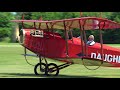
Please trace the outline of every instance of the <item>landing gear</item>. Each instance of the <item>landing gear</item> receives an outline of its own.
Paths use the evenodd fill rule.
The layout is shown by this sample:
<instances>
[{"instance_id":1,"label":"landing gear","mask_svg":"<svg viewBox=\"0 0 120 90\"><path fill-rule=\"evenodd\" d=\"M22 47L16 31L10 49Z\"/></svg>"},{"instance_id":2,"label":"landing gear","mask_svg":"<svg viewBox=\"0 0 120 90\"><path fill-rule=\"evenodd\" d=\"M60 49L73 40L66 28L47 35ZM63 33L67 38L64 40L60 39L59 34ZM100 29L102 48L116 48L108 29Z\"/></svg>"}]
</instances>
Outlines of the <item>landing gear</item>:
<instances>
[{"instance_id":1,"label":"landing gear","mask_svg":"<svg viewBox=\"0 0 120 90\"><path fill-rule=\"evenodd\" d=\"M34 73L37 75L40 75L40 71L41 72L48 76L58 76L59 72L59 70L71 65L73 63L65 63L61 65L57 65L53 63L50 63L48 64L46 59L42 57L39 57L40 62L39 63L35 65L34 69ZM44 61L44 62L43 63L43 61Z\"/></svg>"},{"instance_id":2,"label":"landing gear","mask_svg":"<svg viewBox=\"0 0 120 90\"><path fill-rule=\"evenodd\" d=\"M41 72L48 76L53 76L51 75L56 76L59 74L59 69L57 65L53 63L47 64L47 65L44 63L40 63L42 64L39 63L37 64L36 64L34 68L34 72L36 75L40 75L40 71Z\"/></svg>"},{"instance_id":3,"label":"landing gear","mask_svg":"<svg viewBox=\"0 0 120 90\"><path fill-rule=\"evenodd\" d=\"M40 75L40 72L44 73L45 71L46 64L45 63L39 63L35 65L35 67L34 67L34 72L36 75ZM39 71L40 71L40 72Z\"/></svg>"},{"instance_id":4,"label":"landing gear","mask_svg":"<svg viewBox=\"0 0 120 90\"><path fill-rule=\"evenodd\" d=\"M45 75L49 76L53 76L51 75L56 76L59 74L59 69L57 65L53 63L51 63L47 65L45 69Z\"/></svg>"}]
</instances>

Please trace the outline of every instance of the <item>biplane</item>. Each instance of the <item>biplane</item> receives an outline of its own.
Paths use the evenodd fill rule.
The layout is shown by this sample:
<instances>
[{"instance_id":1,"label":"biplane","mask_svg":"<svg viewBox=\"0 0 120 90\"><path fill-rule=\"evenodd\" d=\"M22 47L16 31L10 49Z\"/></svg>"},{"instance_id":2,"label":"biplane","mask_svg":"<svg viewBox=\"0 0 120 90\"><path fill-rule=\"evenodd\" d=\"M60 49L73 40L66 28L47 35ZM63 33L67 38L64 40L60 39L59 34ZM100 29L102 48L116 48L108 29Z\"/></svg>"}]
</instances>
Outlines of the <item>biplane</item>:
<instances>
[{"instance_id":1,"label":"biplane","mask_svg":"<svg viewBox=\"0 0 120 90\"><path fill-rule=\"evenodd\" d=\"M53 75L57 76L58 75L60 70L64 68L73 64L77 64L82 63L86 68L85 62L80 62L83 61L83 60L86 61L100 62L99 67L102 65L117 67L120 67L120 49L116 48L103 44L102 30L107 30L116 29L120 28L120 24L116 22L104 18L96 17L82 17L80 18L74 18L58 20L52 20L48 21L40 20L24 20L26 19L18 20L12 20L12 22L20 23L22 24L22 28L19 35L20 37L20 43L25 49L25 57L27 56L26 49L31 51L37 55L38 58L39 56L39 62L35 65L34 69L34 73L38 76L40 71L41 73L42 72L46 75ZM91 30L98 31L100 37L100 43L96 42L94 45L90 46L86 44L87 40L86 33L87 30ZM64 62L64 64L58 65L54 63L48 63L47 58L53 59L54 60L58 60ZM74 29L79 29L80 34L80 38L73 36ZM62 30L64 33L64 39L58 32L57 34L56 30ZM25 25L29 25L30 26L29 28L25 27ZM39 69L39 72L38 73L37 69ZM69 32L70 34L70 35L68 34ZM55 72L54 73L54 74L51 73Z\"/></svg>"}]
</instances>

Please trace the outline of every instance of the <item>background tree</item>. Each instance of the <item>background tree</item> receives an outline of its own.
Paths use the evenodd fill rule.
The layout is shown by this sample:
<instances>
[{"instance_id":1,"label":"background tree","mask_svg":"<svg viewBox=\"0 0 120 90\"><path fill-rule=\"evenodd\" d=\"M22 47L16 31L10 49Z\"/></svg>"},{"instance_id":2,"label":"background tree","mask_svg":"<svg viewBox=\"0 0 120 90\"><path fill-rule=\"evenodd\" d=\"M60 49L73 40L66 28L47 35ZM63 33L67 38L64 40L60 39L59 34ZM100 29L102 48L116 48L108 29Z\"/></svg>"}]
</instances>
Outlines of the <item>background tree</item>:
<instances>
[{"instance_id":1,"label":"background tree","mask_svg":"<svg viewBox=\"0 0 120 90\"><path fill-rule=\"evenodd\" d=\"M0 41L2 41L6 39L8 40L6 41L10 41L11 31L12 31L12 27L10 27L14 24L9 20L13 20L14 19L14 15L10 12L0 12Z\"/></svg>"},{"instance_id":2,"label":"background tree","mask_svg":"<svg viewBox=\"0 0 120 90\"><path fill-rule=\"evenodd\" d=\"M17 19L22 19L22 14L24 14L24 19L28 20L33 19L39 20L41 16L43 20L56 20L65 19L72 18L76 18L80 17L80 12L16 12L16 14L14 14L10 12L0 12L0 41L1 41L5 38L11 38L11 36L14 31L13 26L14 28L15 24L11 22L10 21L10 20ZM120 29L115 29L117 30L104 30L103 33L104 43L120 43ZM120 22L120 12L103 12L102 15L103 18L105 18L118 22ZM82 17L91 16L95 17L99 17L101 16L100 12L82 12ZM93 31L86 31L87 35L87 36L91 34L94 34L95 36L95 40L99 42L99 32L95 31L91 30ZM79 29L74 29L73 31L74 36L76 36L76 37L80 35ZM63 35L63 31L57 30L57 32L61 34L62 35ZM20 28L21 30L21 26L20 24Z\"/></svg>"}]
</instances>

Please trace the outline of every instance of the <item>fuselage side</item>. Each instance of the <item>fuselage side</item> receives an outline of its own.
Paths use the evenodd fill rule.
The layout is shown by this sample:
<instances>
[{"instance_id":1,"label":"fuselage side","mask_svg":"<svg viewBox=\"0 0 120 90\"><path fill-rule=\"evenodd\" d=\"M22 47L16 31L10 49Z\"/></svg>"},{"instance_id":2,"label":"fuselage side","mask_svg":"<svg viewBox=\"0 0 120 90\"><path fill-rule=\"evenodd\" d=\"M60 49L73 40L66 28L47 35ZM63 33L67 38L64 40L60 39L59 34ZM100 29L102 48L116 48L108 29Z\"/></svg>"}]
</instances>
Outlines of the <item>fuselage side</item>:
<instances>
[{"instance_id":1,"label":"fuselage side","mask_svg":"<svg viewBox=\"0 0 120 90\"><path fill-rule=\"evenodd\" d=\"M82 46L81 48L81 39L79 38L72 37L74 38L68 40L67 43L68 41L68 56L66 52L67 52L66 47L66 43L65 39L64 39L57 33L45 32L44 30L43 37L36 37L31 35L30 29L24 29L25 31L24 43L24 47L25 47L29 50L37 54L45 57L50 58L56 59L57 58L61 59L65 59L67 58L72 61L72 59L76 59L81 60L82 55L83 56L82 52L82 47L83 48L84 52L85 55L87 55L87 57L96 59L101 60L103 56L104 57L104 61L109 63L115 66L120 66L120 49L111 47L107 45L104 45L103 43L103 55L100 54L102 54L101 51L101 45L100 43L96 43L92 46L88 46L87 44L86 48L84 43L83 42L83 47ZM86 49L86 53L85 51Z\"/></svg>"}]
</instances>

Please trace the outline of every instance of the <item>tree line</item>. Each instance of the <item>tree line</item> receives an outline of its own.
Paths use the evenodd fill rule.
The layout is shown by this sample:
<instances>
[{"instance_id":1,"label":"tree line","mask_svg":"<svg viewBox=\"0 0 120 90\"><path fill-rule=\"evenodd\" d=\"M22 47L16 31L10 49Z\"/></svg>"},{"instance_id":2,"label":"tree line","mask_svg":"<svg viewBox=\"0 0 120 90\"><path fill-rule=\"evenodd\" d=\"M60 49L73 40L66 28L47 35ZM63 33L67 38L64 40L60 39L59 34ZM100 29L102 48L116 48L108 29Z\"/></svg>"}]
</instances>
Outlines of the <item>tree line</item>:
<instances>
[{"instance_id":1,"label":"tree line","mask_svg":"<svg viewBox=\"0 0 120 90\"><path fill-rule=\"evenodd\" d=\"M87 16L91 16L100 17L106 18L117 22L120 23L120 12L102 12L102 15L101 12L81 12L83 13L77 12L0 12L0 41L12 42L12 34L14 29L13 26L14 28L14 23L9 20L20 19L22 19L22 14L24 14L24 19L28 20L33 19L39 20L42 17L43 20L57 20L62 19L73 18L77 18L83 16L83 17ZM116 29L118 30L107 30L103 31L103 37L104 43L120 43L120 29ZM92 34L95 36L95 40L98 41L99 41L99 33L94 31L89 31L88 30L87 35ZM77 31L75 32L74 33L75 36L79 36L80 34L79 30L75 30ZM59 31L59 33L62 33L62 31Z\"/></svg>"}]
</instances>

